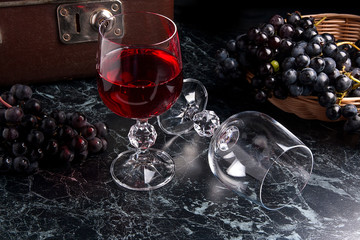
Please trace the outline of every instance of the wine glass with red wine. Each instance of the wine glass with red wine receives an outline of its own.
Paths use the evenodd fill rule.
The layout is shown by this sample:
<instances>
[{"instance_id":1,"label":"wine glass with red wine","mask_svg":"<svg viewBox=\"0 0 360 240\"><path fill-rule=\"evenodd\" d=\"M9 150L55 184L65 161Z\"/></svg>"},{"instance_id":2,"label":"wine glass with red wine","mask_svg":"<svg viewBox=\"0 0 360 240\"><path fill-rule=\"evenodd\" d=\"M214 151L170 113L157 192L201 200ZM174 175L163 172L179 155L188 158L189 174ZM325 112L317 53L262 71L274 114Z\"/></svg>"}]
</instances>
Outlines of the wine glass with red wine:
<instances>
[{"instance_id":1,"label":"wine glass with red wine","mask_svg":"<svg viewBox=\"0 0 360 240\"><path fill-rule=\"evenodd\" d=\"M116 15L102 21L99 28L99 46L97 60L97 69L99 76L97 81L99 95L106 106L115 113L122 117L136 120L136 124L131 127L128 136L130 143L136 148L120 153L113 161L110 168L111 175L117 184L128 189L145 191L159 188L170 182L174 175L174 163L171 157L162 150L150 148L155 142L157 135L154 127L147 122L149 118L160 115L169 109L177 100L181 92L183 83L181 54L177 28L172 20L160 14L147 12L134 12Z\"/></svg>"}]
</instances>

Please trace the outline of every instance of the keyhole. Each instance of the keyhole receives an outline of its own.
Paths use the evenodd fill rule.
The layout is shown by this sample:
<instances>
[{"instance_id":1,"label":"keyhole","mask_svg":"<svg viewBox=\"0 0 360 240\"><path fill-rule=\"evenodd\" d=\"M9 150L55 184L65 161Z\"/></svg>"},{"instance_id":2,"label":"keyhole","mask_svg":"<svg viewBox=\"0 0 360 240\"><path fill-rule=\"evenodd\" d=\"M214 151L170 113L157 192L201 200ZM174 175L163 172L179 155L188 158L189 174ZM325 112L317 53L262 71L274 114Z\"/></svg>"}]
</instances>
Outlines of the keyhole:
<instances>
[{"instance_id":1,"label":"keyhole","mask_svg":"<svg viewBox=\"0 0 360 240\"><path fill-rule=\"evenodd\" d=\"M80 14L78 13L76 13L75 20L75 24L77 33L80 33L81 30L80 25Z\"/></svg>"}]
</instances>

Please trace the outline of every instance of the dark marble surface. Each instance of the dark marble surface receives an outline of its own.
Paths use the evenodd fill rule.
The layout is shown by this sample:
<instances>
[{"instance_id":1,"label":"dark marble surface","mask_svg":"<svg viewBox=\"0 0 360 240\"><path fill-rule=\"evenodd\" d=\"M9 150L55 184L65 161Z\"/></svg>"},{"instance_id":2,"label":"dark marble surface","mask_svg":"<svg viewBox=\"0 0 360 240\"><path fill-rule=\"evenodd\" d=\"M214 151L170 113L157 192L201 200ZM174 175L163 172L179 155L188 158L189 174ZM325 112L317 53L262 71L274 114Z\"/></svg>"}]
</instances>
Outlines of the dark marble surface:
<instances>
[{"instance_id":1,"label":"dark marble surface","mask_svg":"<svg viewBox=\"0 0 360 240\"><path fill-rule=\"evenodd\" d=\"M109 146L107 152L94 156L70 169L54 171L42 170L35 174L27 177L0 175L0 239L65 239L215 239L324 239L331 240L342 239L355 240L360 238L360 140L358 135L346 135L341 130L341 123L325 123L300 119L293 115L285 113L268 103L261 105L254 102L245 81L218 80L214 74L214 64L213 53L233 32L203 30L194 22L178 17L184 65L184 76L196 78L203 82L209 91L208 109L216 111L222 121L233 114L246 110L255 110L264 112L276 119L296 135L314 152L314 170L310 181L300 197L293 204L278 211L269 211L247 201L228 190L213 176L207 162L207 150L210 139L198 137L194 132L178 137L165 135L152 119L159 134L155 147L165 149L174 158L176 170L175 178L165 187L149 192L140 192L128 191L118 187L111 179L109 168L113 157L130 147L126 136L129 128L135 121L119 118L105 107L98 96L94 79L38 85L33 86L36 96L46 103L47 110L56 108L68 111L83 111L93 123L99 120L106 121L110 127ZM257 19L266 17L270 12L257 15ZM249 12L243 17L250 16Z\"/></svg>"}]
</instances>

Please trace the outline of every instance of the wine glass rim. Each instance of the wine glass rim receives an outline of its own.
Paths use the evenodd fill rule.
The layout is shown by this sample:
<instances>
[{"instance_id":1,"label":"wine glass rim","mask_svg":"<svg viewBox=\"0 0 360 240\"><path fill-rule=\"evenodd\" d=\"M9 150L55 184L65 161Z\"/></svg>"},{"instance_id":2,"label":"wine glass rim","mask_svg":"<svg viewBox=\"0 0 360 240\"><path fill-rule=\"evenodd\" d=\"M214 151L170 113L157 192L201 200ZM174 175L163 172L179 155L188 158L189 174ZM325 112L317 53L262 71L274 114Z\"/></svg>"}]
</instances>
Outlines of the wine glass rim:
<instances>
[{"instance_id":1,"label":"wine glass rim","mask_svg":"<svg viewBox=\"0 0 360 240\"><path fill-rule=\"evenodd\" d=\"M165 19L169 22L174 26L174 30L171 36L162 41L150 44L146 44L148 46L157 46L169 41L177 34L177 26L174 21L170 18L166 16L155 12L145 11L130 11L128 12L123 12L112 16L103 20L99 25L99 29L98 31L100 35L108 41L109 41L113 42L105 36L104 35L101 30L102 25L106 22L106 20L120 16L138 14L143 14L156 15ZM129 44L128 44L114 43L118 45L135 46L141 46L145 44Z\"/></svg>"},{"instance_id":2,"label":"wine glass rim","mask_svg":"<svg viewBox=\"0 0 360 240\"><path fill-rule=\"evenodd\" d=\"M288 205L295 200L304 189L310 180L314 165L314 158L312 152L309 147L303 144L300 144L289 147L277 157L275 161L270 165L265 174L261 182L259 192L259 197L261 205L265 208L269 210L279 210ZM274 165L279 164L278 161L284 154L297 148L301 148L306 150L309 154L310 158L308 164L309 169L306 169L306 176L299 189L298 188L299 192L298 194L294 194L292 198L287 202L280 205L276 207L271 207L267 205L267 204L263 202L263 196L262 198L263 192L263 188L265 183L265 179L266 179L270 171L274 166Z\"/></svg>"}]
</instances>

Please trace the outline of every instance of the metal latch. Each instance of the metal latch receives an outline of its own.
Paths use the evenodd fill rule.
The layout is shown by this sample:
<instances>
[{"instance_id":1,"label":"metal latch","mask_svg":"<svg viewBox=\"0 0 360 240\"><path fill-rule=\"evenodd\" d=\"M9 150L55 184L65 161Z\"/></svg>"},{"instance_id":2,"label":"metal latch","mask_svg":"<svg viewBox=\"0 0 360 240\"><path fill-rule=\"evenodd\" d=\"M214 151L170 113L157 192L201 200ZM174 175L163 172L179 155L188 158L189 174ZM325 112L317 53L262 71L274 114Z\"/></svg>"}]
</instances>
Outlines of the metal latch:
<instances>
[{"instance_id":1,"label":"metal latch","mask_svg":"<svg viewBox=\"0 0 360 240\"><path fill-rule=\"evenodd\" d=\"M120 14L122 10L122 6L120 1L102 1L96 2L90 1L92 2L81 2L62 4L58 6L57 11L57 16L60 40L62 43L69 44L86 42L97 41L98 37L98 29L99 25L103 20L116 14Z\"/></svg>"}]
</instances>

